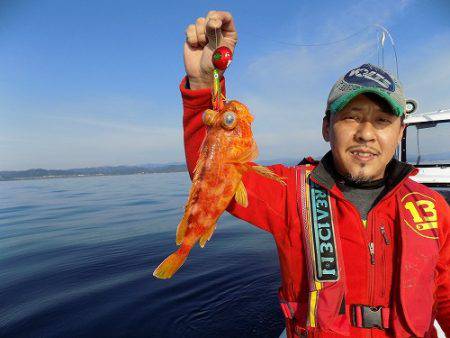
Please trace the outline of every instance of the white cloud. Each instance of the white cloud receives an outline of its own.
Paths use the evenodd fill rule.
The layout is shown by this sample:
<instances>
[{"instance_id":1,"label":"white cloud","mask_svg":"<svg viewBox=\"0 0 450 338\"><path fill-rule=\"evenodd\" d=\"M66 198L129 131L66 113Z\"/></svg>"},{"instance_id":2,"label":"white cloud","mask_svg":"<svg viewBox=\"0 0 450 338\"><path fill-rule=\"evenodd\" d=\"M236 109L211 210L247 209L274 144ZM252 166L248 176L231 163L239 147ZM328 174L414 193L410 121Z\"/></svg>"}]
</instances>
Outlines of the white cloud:
<instances>
[{"instance_id":1,"label":"white cloud","mask_svg":"<svg viewBox=\"0 0 450 338\"><path fill-rule=\"evenodd\" d=\"M321 137L321 124L327 97L333 83L349 69L366 62L377 63L377 37L375 28L371 28L340 43L322 47L298 47L286 46L255 58L248 66L247 71L236 83L230 84L255 115L254 130L255 138L259 145L261 158L295 157L299 159L310 154L318 155L329 149ZM450 85L450 42L446 35L431 40L428 45L415 46L415 55L408 54L404 63L400 59L400 77L406 84L406 94L417 98L425 109L449 107L448 89ZM380 23L387 27L400 11L410 4L410 0L395 5L369 1L362 1L348 8L346 18L336 17L322 23L321 30L317 35L323 37L320 42L340 39L358 29L352 22ZM391 46L386 43L386 68L392 72L394 68L393 56ZM297 41L295 37L290 37L287 42L301 42L301 35Z\"/></svg>"},{"instance_id":2,"label":"white cloud","mask_svg":"<svg viewBox=\"0 0 450 338\"><path fill-rule=\"evenodd\" d=\"M41 166L66 168L76 166L173 161L182 161L184 157L179 100L169 109L157 106L154 102L131 97L94 97L82 99L78 98L72 102L52 102L46 106L39 105L39 114L34 107L28 113L34 120L30 128L26 129L19 122L15 125L8 125L8 130L0 124L0 132L3 141L0 146L0 158L10 160L3 162L15 169ZM248 55L254 55L247 68L237 79L228 82L229 92L238 94L235 98L247 104L255 117L253 129L260 151L260 159L287 157L300 158L310 154L319 155L328 148L321 135L321 123L329 90L334 82L348 69L366 62L376 63L377 45L375 28L368 28L348 39L337 43L319 47L294 47L275 43L268 36L269 52L258 54L251 53L252 44L238 45ZM450 37L444 34L430 39L426 44L403 47L409 50L400 50L400 76L405 85L406 95L418 99L422 111L449 107L448 89L450 85ZM327 18L313 27L305 27L303 17L309 14L307 5L289 27L282 28L291 33L282 40L292 43L321 43L340 40L365 27L378 23L388 27L412 1L406 0L398 2L367 1L354 2L351 6L343 6L337 14L325 7L319 18ZM392 61L392 55L387 55L388 61ZM17 112L11 111L10 117Z\"/></svg>"},{"instance_id":3,"label":"white cloud","mask_svg":"<svg viewBox=\"0 0 450 338\"><path fill-rule=\"evenodd\" d=\"M308 155L322 155L328 148L321 136L321 125L326 105L328 93L334 81L344 73L349 68L363 63L376 53L376 41L374 33L372 39L368 38L370 31L338 44L327 46L323 48L295 48L289 47L266 54L254 60L249 65L246 73L236 89L240 94L240 98L248 105L255 116L254 131L256 140L259 145L261 158L273 158L286 157L301 158ZM337 35L335 31L330 39Z\"/></svg>"},{"instance_id":4,"label":"white cloud","mask_svg":"<svg viewBox=\"0 0 450 338\"><path fill-rule=\"evenodd\" d=\"M423 112L436 110L450 108L450 34L444 34L432 38L425 44L416 47L412 50L411 57L405 63L404 67L401 68L400 76L405 86L405 92L408 97L416 99L419 103L419 110Z\"/></svg>"},{"instance_id":5,"label":"white cloud","mask_svg":"<svg viewBox=\"0 0 450 338\"><path fill-rule=\"evenodd\" d=\"M0 170L18 170L32 168L59 168L63 169L77 167L179 161L184 160L181 123L174 125L164 124L161 119L156 118L160 111L156 106L145 101L141 101L130 98L103 99L91 99L62 103L47 107L40 107L41 114L27 112L31 120L26 124L14 120L0 126L1 135L0 157L2 161ZM177 111L173 115L179 116L181 112Z\"/></svg>"}]
</instances>

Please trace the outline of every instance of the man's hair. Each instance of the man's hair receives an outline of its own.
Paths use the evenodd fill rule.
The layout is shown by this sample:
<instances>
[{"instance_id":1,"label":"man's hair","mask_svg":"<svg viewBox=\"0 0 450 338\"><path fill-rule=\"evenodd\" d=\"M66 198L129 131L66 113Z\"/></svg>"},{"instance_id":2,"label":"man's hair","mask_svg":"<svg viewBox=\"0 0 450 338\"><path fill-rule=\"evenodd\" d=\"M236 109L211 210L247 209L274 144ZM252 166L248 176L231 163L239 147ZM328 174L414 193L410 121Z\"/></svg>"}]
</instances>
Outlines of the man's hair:
<instances>
[{"instance_id":1,"label":"man's hair","mask_svg":"<svg viewBox=\"0 0 450 338\"><path fill-rule=\"evenodd\" d=\"M385 99L378 95L374 93L370 92L366 93L361 94L365 96L368 98L373 101L377 104L385 111L394 114L393 109L386 99ZM325 117L323 117L329 121L330 121L331 114L330 110L325 111ZM405 113L400 118L401 125L402 124L404 124Z\"/></svg>"}]
</instances>

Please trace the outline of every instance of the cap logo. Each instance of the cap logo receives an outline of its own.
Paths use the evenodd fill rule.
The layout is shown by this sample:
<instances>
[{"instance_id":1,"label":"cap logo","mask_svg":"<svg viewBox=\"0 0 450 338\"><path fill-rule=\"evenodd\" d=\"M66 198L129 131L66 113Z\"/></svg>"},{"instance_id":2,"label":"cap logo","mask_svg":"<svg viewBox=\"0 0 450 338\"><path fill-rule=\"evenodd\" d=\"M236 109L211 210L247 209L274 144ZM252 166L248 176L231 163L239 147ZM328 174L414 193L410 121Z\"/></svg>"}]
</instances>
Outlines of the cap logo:
<instances>
[{"instance_id":1,"label":"cap logo","mask_svg":"<svg viewBox=\"0 0 450 338\"><path fill-rule=\"evenodd\" d=\"M357 84L366 87L376 87L395 92L395 85L394 81L390 75L382 70L371 65L365 64L358 68L354 69L350 71L345 75L344 80L349 83Z\"/></svg>"}]
</instances>

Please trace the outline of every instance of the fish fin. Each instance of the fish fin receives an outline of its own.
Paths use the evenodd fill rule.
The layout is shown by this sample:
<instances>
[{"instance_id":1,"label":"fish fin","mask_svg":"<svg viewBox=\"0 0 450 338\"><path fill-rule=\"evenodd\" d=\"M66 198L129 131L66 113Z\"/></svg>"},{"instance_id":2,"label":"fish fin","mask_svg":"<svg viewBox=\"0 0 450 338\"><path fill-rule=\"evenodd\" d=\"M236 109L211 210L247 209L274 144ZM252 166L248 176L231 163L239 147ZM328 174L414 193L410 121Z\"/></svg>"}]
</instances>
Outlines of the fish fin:
<instances>
[{"instance_id":1,"label":"fish fin","mask_svg":"<svg viewBox=\"0 0 450 338\"><path fill-rule=\"evenodd\" d=\"M197 180L200 174L200 172L206 162L205 159L207 151L207 134L209 133L205 133L205 135L199 148L197 161L193 171L193 181Z\"/></svg>"},{"instance_id":2,"label":"fish fin","mask_svg":"<svg viewBox=\"0 0 450 338\"><path fill-rule=\"evenodd\" d=\"M210 240L215 230L216 226L216 224L214 224L208 228L204 234L200 237L199 242L200 247L202 248L205 246L206 242Z\"/></svg>"},{"instance_id":3,"label":"fish fin","mask_svg":"<svg viewBox=\"0 0 450 338\"><path fill-rule=\"evenodd\" d=\"M176 244L179 245L181 244L184 238L185 233L188 226L188 218L187 213L186 213L178 225L176 233Z\"/></svg>"},{"instance_id":4,"label":"fish fin","mask_svg":"<svg viewBox=\"0 0 450 338\"><path fill-rule=\"evenodd\" d=\"M245 163L250 162L257 158L258 156L258 149L256 143L254 142L250 148L246 151L242 153L241 152L239 156L234 155L226 162L233 163Z\"/></svg>"},{"instance_id":5,"label":"fish fin","mask_svg":"<svg viewBox=\"0 0 450 338\"><path fill-rule=\"evenodd\" d=\"M238 184L237 189L234 196L237 203L240 205L244 207L247 207L248 205L248 198L246 189L242 181L242 179Z\"/></svg>"},{"instance_id":6,"label":"fish fin","mask_svg":"<svg viewBox=\"0 0 450 338\"><path fill-rule=\"evenodd\" d=\"M286 185L286 182L284 181L285 177L281 177L276 174L270 169L266 167L259 165L255 165L257 166L248 166L249 169L254 171L260 175L265 177L276 181L280 183L281 184Z\"/></svg>"},{"instance_id":7,"label":"fish fin","mask_svg":"<svg viewBox=\"0 0 450 338\"><path fill-rule=\"evenodd\" d=\"M182 220L179 222L176 233L176 245L180 245L184 238L184 236L189 224L188 222L189 218L191 205L194 198L194 190L195 192L194 186L199 182L193 182L193 184L190 190L188 199L185 205L184 210L184 214Z\"/></svg>"},{"instance_id":8,"label":"fish fin","mask_svg":"<svg viewBox=\"0 0 450 338\"><path fill-rule=\"evenodd\" d=\"M196 165L193 171L193 180L196 181L200 173L200 172L204 165L205 161L203 154L200 154L197 161Z\"/></svg>"},{"instance_id":9,"label":"fish fin","mask_svg":"<svg viewBox=\"0 0 450 338\"><path fill-rule=\"evenodd\" d=\"M153 272L153 276L160 279L166 279L171 278L184 263L188 255L191 248L186 246L187 245L182 245L179 249L167 257Z\"/></svg>"}]
</instances>

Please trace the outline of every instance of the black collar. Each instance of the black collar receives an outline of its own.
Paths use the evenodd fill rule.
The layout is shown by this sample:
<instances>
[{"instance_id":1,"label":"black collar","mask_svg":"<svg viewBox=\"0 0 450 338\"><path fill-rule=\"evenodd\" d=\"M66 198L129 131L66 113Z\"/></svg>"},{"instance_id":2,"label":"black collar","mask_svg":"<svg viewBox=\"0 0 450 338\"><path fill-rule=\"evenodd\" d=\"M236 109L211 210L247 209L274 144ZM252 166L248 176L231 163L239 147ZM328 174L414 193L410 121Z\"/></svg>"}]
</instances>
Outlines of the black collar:
<instances>
[{"instance_id":1,"label":"black collar","mask_svg":"<svg viewBox=\"0 0 450 338\"><path fill-rule=\"evenodd\" d=\"M348 185L352 183L347 181L334 169L334 163L331 151L325 154L315 169L311 172L311 176L329 190L330 190L335 186L337 182ZM378 182L374 182L374 184L367 187L361 186L358 187L364 189L364 188L371 189L385 185L385 193L392 189L398 184L415 169L413 166L407 163L401 162L394 158L388 163L386 170L385 178Z\"/></svg>"}]
</instances>

